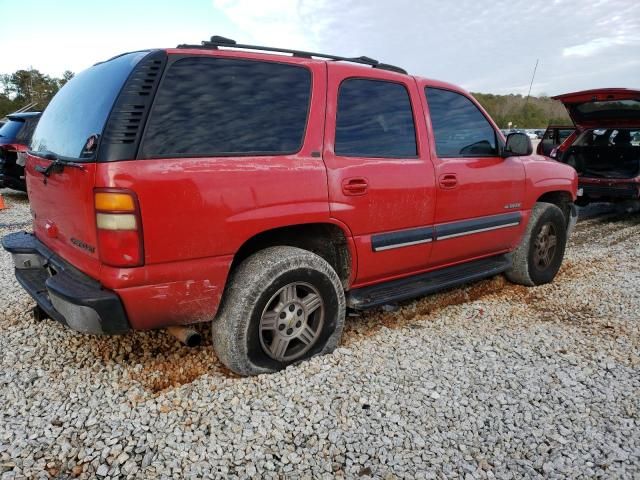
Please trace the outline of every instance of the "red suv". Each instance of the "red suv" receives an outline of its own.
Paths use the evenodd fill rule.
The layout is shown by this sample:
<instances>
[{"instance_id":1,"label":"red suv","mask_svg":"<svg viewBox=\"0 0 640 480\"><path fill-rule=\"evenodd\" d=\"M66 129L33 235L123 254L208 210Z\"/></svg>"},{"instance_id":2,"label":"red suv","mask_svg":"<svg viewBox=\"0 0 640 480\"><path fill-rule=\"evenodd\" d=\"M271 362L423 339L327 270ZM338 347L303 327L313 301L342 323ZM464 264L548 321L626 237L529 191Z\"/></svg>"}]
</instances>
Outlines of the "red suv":
<instances>
[{"instance_id":1,"label":"red suv","mask_svg":"<svg viewBox=\"0 0 640 480\"><path fill-rule=\"evenodd\" d=\"M552 149L541 152L575 168L579 177L579 193L578 204L585 205L593 201L619 202L640 200L640 91L620 88L607 88L571 93L552 97L563 102L576 127L574 131ZM538 148L543 148L544 139Z\"/></svg>"},{"instance_id":2,"label":"red suv","mask_svg":"<svg viewBox=\"0 0 640 480\"><path fill-rule=\"evenodd\" d=\"M18 280L49 316L81 332L111 334L212 321L214 346L220 359L236 373L251 374L274 371L311 356L332 351L341 337L346 308L363 309L401 301L503 272L515 282L533 286L551 281L560 267L569 230L575 220L576 172L566 165L533 154L527 135L514 133L506 139L472 96L454 85L408 75L404 70L365 57L349 58L239 44L216 36L211 41L169 49L128 53L95 65L66 83L46 109L34 135L26 166L34 234L16 233L3 238L3 247L13 254Z\"/></svg>"}]
</instances>

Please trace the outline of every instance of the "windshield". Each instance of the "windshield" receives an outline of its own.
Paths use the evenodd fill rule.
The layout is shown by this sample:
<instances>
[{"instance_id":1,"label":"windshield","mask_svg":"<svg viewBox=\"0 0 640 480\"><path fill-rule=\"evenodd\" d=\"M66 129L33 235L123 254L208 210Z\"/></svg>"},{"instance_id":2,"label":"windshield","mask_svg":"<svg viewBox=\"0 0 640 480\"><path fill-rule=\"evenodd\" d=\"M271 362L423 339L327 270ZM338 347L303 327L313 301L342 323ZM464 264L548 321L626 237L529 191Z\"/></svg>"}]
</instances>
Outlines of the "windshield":
<instances>
[{"instance_id":1,"label":"windshield","mask_svg":"<svg viewBox=\"0 0 640 480\"><path fill-rule=\"evenodd\" d=\"M0 128L0 138L2 141L13 140L17 135L24 124L24 121L10 120Z\"/></svg>"},{"instance_id":2,"label":"windshield","mask_svg":"<svg viewBox=\"0 0 640 480\"><path fill-rule=\"evenodd\" d=\"M135 65L150 52L144 51L126 54L93 66L75 76L58 92L44 111L32 138L31 149L35 151L48 151L62 157L80 158L89 138L95 135L101 135L114 102Z\"/></svg>"}]
</instances>

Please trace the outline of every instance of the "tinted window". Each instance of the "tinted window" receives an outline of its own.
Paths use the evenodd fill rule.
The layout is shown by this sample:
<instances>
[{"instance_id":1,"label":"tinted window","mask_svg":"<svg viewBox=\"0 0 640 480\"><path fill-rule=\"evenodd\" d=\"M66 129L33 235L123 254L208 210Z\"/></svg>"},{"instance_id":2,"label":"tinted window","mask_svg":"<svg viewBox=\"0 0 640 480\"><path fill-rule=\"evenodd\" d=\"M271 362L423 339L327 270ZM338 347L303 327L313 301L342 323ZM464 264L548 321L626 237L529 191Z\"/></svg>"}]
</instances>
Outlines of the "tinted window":
<instances>
[{"instance_id":1,"label":"tinted window","mask_svg":"<svg viewBox=\"0 0 640 480\"><path fill-rule=\"evenodd\" d=\"M25 120L24 127L20 131L16 137L16 141L21 144L25 145L29 145L33 134L38 122L38 118L30 118Z\"/></svg>"},{"instance_id":2,"label":"tinted window","mask_svg":"<svg viewBox=\"0 0 640 480\"><path fill-rule=\"evenodd\" d=\"M3 142L9 140L15 139L19 132L22 127L23 127L24 123L23 121L11 120L11 118L8 122L3 125L0 129L0 138Z\"/></svg>"},{"instance_id":3,"label":"tinted window","mask_svg":"<svg viewBox=\"0 0 640 480\"><path fill-rule=\"evenodd\" d=\"M196 57L179 60L169 68L156 97L145 136L143 151L144 157L171 156L214 156L225 155L294 153L300 149L303 139L310 96L311 76L307 68L276 63L231 59Z\"/></svg>"},{"instance_id":4,"label":"tinted window","mask_svg":"<svg viewBox=\"0 0 640 480\"><path fill-rule=\"evenodd\" d=\"M437 154L442 157L473 156L483 156L496 155L496 136L492 127L484 116L471 100L463 95L451 91L435 88L425 88L435 138Z\"/></svg>"},{"instance_id":5,"label":"tinted window","mask_svg":"<svg viewBox=\"0 0 640 480\"><path fill-rule=\"evenodd\" d=\"M335 153L344 156L379 157L415 157L417 154L414 124L409 96L405 87L399 84L375 80L351 79L343 81L339 91L336 132Z\"/></svg>"},{"instance_id":6,"label":"tinted window","mask_svg":"<svg viewBox=\"0 0 640 480\"><path fill-rule=\"evenodd\" d=\"M123 55L96 65L76 75L56 94L43 113L33 135L31 149L38 151L51 151L61 156L76 157L80 156L89 137L102 134L107 118L116 99L126 80L134 67L148 52L137 52Z\"/></svg>"}]
</instances>

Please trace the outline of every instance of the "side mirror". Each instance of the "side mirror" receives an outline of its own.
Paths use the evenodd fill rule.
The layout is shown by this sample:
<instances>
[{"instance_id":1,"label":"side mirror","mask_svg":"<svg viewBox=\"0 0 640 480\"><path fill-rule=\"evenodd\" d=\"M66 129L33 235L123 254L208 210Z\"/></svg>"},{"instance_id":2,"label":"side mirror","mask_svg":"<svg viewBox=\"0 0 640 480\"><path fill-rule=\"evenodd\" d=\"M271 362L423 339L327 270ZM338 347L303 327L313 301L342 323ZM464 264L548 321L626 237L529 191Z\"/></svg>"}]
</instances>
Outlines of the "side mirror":
<instances>
[{"instance_id":1,"label":"side mirror","mask_svg":"<svg viewBox=\"0 0 640 480\"><path fill-rule=\"evenodd\" d=\"M532 154L533 150L532 144L530 139L527 134L517 132L507 135L506 144L503 150L503 157L518 156L527 156Z\"/></svg>"}]
</instances>

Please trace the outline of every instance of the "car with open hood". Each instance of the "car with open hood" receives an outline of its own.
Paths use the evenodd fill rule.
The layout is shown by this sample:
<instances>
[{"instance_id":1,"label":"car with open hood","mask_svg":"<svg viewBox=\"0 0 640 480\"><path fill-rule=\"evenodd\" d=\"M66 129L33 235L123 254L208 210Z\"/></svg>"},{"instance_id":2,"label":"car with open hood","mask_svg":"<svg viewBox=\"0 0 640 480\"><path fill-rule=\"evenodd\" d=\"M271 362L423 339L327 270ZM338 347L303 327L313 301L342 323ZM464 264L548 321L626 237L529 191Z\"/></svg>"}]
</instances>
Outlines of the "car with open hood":
<instances>
[{"instance_id":1,"label":"car with open hood","mask_svg":"<svg viewBox=\"0 0 640 480\"><path fill-rule=\"evenodd\" d=\"M548 152L540 152L576 168L579 178L579 204L585 205L593 201L616 202L640 199L640 90L617 88L606 88L563 94L552 98L563 102L575 126L575 130ZM544 149L550 146L543 140L538 148ZM568 128L563 127L556 129L568 134Z\"/></svg>"}]
</instances>

